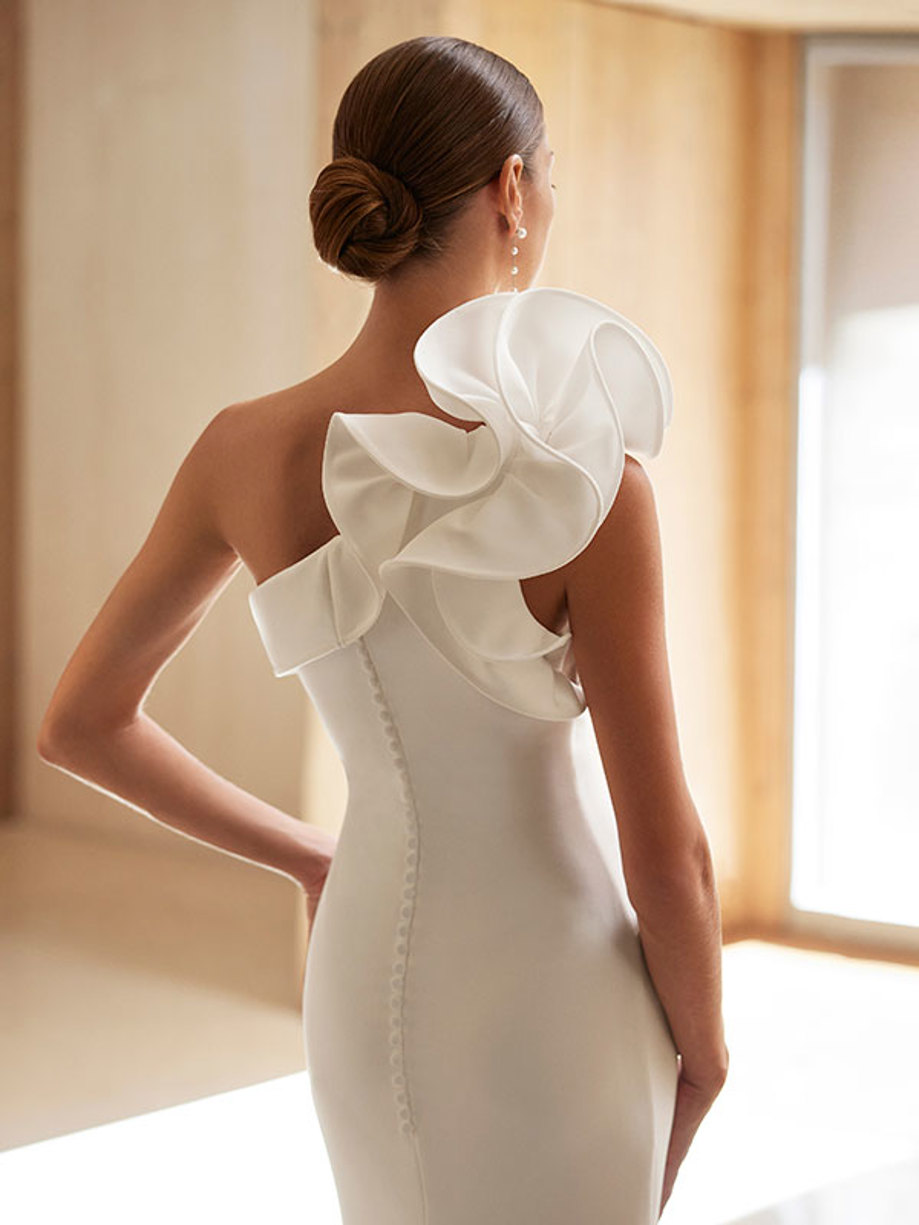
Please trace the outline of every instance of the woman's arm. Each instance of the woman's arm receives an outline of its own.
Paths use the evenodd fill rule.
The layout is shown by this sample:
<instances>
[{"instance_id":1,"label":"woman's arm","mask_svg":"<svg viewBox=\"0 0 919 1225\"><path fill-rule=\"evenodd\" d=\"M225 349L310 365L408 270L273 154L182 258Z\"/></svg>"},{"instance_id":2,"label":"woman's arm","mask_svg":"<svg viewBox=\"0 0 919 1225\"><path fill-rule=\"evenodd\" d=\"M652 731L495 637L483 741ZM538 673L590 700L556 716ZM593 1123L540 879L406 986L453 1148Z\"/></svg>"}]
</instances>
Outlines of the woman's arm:
<instances>
[{"instance_id":1,"label":"woman's arm","mask_svg":"<svg viewBox=\"0 0 919 1225\"><path fill-rule=\"evenodd\" d=\"M715 1095L727 1073L727 1057L721 1009L721 943L720 910L708 840L689 791L682 767L666 647L660 539L653 488L640 462L628 455L615 503L589 545L565 568L565 588L575 661L592 718L616 816L626 885L637 916L645 960L666 1014L681 1061L683 1076Z\"/></svg>"},{"instance_id":2,"label":"woman's arm","mask_svg":"<svg viewBox=\"0 0 919 1225\"><path fill-rule=\"evenodd\" d=\"M43 759L180 833L289 876L311 894L321 888L335 842L334 836L283 812L243 790L207 767L143 712L143 704L157 676L200 623L242 563L220 528L220 482L232 468L230 451L234 434L230 407L215 415L180 465L145 542L107 598L67 664L42 721L37 747Z\"/></svg>"}]
</instances>

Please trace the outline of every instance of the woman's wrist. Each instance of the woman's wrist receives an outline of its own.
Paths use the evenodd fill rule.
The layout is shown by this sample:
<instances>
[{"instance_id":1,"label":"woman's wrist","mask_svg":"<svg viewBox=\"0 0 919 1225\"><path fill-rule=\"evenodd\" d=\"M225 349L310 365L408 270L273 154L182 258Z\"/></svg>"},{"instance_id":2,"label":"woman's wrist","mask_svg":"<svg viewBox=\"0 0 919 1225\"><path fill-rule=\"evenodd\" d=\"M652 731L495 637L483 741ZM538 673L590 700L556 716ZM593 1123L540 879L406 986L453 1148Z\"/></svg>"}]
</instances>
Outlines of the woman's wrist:
<instances>
[{"instance_id":1,"label":"woman's wrist","mask_svg":"<svg viewBox=\"0 0 919 1225\"><path fill-rule=\"evenodd\" d=\"M302 833L302 849L293 873L294 878L305 896L310 899L318 898L324 885L338 841L337 837L326 829L305 822Z\"/></svg>"}]
</instances>

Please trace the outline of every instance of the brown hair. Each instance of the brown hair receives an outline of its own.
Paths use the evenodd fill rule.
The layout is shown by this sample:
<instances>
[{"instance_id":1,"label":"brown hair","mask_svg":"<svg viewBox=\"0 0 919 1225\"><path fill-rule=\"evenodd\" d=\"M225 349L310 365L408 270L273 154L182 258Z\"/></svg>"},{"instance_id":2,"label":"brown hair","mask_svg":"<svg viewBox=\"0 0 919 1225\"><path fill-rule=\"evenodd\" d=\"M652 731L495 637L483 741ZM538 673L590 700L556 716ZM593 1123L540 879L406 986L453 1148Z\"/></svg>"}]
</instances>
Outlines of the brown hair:
<instances>
[{"instance_id":1,"label":"brown hair","mask_svg":"<svg viewBox=\"0 0 919 1225\"><path fill-rule=\"evenodd\" d=\"M370 281L380 280L408 258L423 260L438 256L448 248L451 223L468 197L496 177L509 154L520 153L525 177L531 174L531 159L544 134L543 106L529 79L510 62L483 47L457 37L423 36L398 43L373 57L350 82L340 102L333 125L333 160L320 171L308 200L315 245L323 262L349 276Z\"/></svg>"}]
</instances>

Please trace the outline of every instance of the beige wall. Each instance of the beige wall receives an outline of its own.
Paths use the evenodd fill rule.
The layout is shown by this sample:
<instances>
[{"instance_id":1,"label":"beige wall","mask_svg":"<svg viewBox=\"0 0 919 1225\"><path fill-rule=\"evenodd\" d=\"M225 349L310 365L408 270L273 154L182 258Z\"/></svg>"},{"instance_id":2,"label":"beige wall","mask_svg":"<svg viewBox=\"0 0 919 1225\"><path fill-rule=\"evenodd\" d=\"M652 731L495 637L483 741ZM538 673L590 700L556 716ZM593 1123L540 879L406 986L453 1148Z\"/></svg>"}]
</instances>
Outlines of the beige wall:
<instances>
[{"instance_id":1,"label":"beige wall","mask_svg":"<svg viewBox=\"0 0 919 1225\"><path fill-rule=\"evenodd\" d=\"M742 875L764 851L749 836L753 819L766 821L771 877L758 905L767 913L781 884L785 782L783 767L788 523L783 495L789 434L789 293L796 42L784 34L758 34L591 4L541 0L390 10L349 2L120 6L91 0L33 0L27 6L24 318L21 608L23 699L20 714L22 795L29 820L213 856L43 764L32 751L38 720L69 652L139 545L182 455L210 416L224 405L297 381L336 357L364 316L370 293L321 268L310 244L306 199L315 174L329 154L332 115L345 84L370 55L403 37L441 29L480 41L520 63L544 98L557 159L558 213L541 284L562 284L603 299L641 324L665 352L676 390L674 422L661 457L651 462L664 536L669 641L683 752L690 784L715 849L727 923L743 919L749 891ZM245 603L252 579L242 573L158 682L147 708L175 735L216 769L278 805L335 825L343 798L341 771L295 680L272 678Z\"/></svg>"},{"instance_id":2,"label":"beige wall","mask_svg":"<svg viewBox=\"0 0 919 1225\"><path fill-rule=\"evenodd\" d=\"M209 418L225 405L301 379L310 371L311 300L304 288L310 253L304 210L311 165L313 50L309 7L301 3L111 5L92 0L44 0L27 5L23 386L23 555L21 572L23 653L23 805L34 823L67 823L187 846L187 841L47 766L34 753L35 730L50 692L71 650L144 537L181 458ZM277 683L256 640L245 598L251 581L241 573L154 688L148 710L212 767L285 808L298 811L305 702L294 684Z\"/></svg>"}]
</instances>

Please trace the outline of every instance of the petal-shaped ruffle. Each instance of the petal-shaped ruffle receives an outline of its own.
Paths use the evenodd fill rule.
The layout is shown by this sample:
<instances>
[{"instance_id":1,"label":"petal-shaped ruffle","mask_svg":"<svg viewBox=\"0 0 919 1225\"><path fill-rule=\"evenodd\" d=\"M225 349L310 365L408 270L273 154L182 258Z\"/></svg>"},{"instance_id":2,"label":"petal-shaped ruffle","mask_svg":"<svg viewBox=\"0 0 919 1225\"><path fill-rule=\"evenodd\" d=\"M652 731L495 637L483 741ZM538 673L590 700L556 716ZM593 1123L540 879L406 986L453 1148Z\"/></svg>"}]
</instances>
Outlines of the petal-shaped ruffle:
<instances>
[{"instance_id":1,"label":"petal-shaped ruffle","mask_svg":"<svg viewBox=\"0 0 919 1225\"><path fill-rule=\"evenodd\" d=\"M276 674L281 676L361 635L374 623L387 592L443 657L480 690L503 705L538 718L563 719L579 715L585 704L570 650L570 631L558 635L540 624L528 609L518 580L562 567L588 544L613 504L628 451L655 457L672 416L672 387L666 365L651 339L631 321L601 302L567 289L541 287L474 298L441 315L418 337L414 362L435 405L454 418L485 423L468 431L424 413L332 413L326 438L322 476L324 497L339 534L320 549L250 592L250 604Z\"/></svg>"}]
</instances>

